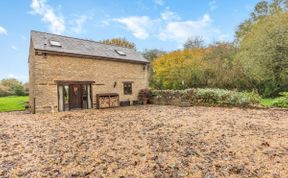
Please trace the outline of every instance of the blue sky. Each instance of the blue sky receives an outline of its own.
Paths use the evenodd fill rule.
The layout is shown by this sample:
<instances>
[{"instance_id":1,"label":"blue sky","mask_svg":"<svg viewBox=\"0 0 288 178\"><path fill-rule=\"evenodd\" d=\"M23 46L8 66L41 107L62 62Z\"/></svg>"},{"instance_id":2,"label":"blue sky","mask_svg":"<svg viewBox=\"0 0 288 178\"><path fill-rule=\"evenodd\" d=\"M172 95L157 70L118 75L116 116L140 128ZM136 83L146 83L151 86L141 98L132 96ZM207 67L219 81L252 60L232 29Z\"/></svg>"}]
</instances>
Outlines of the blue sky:
<instances>
[{"instance_id":1,"label":"blue sky","mask_svg":"<svg viewBox=\"0 0 288 178\"><path fill-rule=\"evenodd\" d=\"M138 50L157 48L163 50L174 50L180 48L186 39L192 36L201 36L205 40L207 44L217 41L232 41L234 37L234 32L238 24L248 17L251 11L258 0L244 0L238 1L216 0L138 0L131 1L125 0L75 0L71 1L65 0L4 0L0 2L0 45L1 57L0 78L14 77L22 81L28 81L28 54L30 34L30 30L37 30L88 39L98 40L116 37L123 37L135 43Z\"/></svg>"}]
</instances>

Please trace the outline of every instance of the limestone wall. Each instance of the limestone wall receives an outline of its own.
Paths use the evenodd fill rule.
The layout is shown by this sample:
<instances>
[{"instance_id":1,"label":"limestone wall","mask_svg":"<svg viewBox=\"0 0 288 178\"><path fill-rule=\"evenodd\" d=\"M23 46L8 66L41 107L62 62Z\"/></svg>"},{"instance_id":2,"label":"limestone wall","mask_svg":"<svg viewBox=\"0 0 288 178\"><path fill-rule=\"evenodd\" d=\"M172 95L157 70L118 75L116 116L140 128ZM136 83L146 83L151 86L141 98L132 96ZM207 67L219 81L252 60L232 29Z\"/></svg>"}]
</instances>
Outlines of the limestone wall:
<instances>
[{"instance_id":1,"label":"limestone wall","mask_svg":"<svg viewBox=\"0 0 288 178\"><path fill-rule=\"evenodd\" d=\"M148 87L148 79L147 68L144 69L144 64L140 64L99 59L72 57L48 54L46 55L43 54L39 55L31 55L29 67L30 69L30 90L31 88L30 103L31 107L33 107L33 97L36 101L36 112L43 111L49 111L53 110L57 113L58 107L57 84L56 86L55 80L87 81L96 81L92 86L93 98L93 107L96 107L96 94L105 93L119 93L120 101L124 101L131 100L129 101L137 100L139 90ZM124 95L123 82L127 81L133 82L132 87L133 95ZM115 82L117 83L114 88Z\"/></svg>"}]
</instances>

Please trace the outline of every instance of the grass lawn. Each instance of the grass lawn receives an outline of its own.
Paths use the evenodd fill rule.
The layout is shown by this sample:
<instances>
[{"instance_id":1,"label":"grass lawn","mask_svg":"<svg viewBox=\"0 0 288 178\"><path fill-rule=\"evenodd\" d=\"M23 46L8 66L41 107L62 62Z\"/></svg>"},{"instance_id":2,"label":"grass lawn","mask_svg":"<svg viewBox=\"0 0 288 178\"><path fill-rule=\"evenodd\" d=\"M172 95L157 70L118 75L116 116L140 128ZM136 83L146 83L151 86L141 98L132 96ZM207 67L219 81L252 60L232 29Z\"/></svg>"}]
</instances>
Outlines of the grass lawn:
<instances>
[{"instance_id":1,"label":"grass lawn","mask_svg":"<svg viewBox=\"0 0 288 178\"><path fill-rule=\"evenodd\" d=\"M25 102L28 101L28 96L9 96L7 97L0 97L0 112L15 111L24 110L25 108Z\"/></svg>"}]
</instances>

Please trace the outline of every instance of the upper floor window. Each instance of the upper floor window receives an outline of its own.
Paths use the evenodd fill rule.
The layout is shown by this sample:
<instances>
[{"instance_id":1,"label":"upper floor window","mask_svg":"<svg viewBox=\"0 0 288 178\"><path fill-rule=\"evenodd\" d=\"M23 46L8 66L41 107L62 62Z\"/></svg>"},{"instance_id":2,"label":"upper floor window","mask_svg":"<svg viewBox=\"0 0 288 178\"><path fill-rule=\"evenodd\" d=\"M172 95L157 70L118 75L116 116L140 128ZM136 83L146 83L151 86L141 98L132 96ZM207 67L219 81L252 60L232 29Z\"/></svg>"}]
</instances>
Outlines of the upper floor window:
<instances>
[{"instance_id":1,"label":"upper floor window","mask_svg":"<svg viewBox=\"0 0 288 178\"><path fill-rule=\"evenodd\" d=\"M124 89L124 95L131 95L132 93L132 82L125 82L123 83Z\"/></svg>"}]
</instances>

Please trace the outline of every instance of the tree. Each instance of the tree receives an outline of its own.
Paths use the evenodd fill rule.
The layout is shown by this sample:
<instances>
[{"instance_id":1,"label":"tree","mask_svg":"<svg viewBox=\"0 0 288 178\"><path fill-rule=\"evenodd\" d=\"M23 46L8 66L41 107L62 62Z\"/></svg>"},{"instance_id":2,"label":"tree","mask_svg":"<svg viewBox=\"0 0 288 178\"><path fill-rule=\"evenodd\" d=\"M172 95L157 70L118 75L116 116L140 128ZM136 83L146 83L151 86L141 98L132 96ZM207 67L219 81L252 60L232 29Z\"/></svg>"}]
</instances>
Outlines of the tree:
<instances>
[{"instance_id":1,"label":"tree","mask_svg":"<svg viewBox=\"0 0 288 178\"><path fill-rule=\"evenodd\" d=\"M161 88L168 89L183 89L193 87L197 87L206 86L207 82L206 73L206 64L203 59L205 54L206 49L198 49L194 48L196 49L174 51L161 56L153 61L152 65L154 70L155 80L159 82L158 88L163 89Z\"/></svg>"},{"instance_id":2,"label":"tree","mask_svg":"<svg viewBox=\"0 0 288 178\"><path fill-rule=\"evenodd\" d=\"M7 95L21 95L19 96L25 95L25 92L22 82L21 82L16 79L12 78L7 78L9 79L2 79L0 83L2 86L2 90L6 90Z\"/></svg>"},{"instance_id":3,"label":"tree","mask_svg":"<svg viewBox=\"0 0 288 178\"><path fill-rule=\"evenodd\" d=\"M249 80L251 84L255 85L260 93L265 96L275 96L280 92L288 90L288 21L288 12L282 12L263 18L253 25L252 29L246 34L242 41L240 46L240 50L236 57L236 62L242 67L241 71Z\"/></svg>"},{"instance_id":4,"label":"tree","mask_svg":"<svg viewBox=\"0 0 288 178\"><path fill-rule=\"evenodd\" d=\"M150 63L148 70L149 74L149 85L153 88L161 88L161 82L158 81L155 77L153 66L152 64L151 66L151 64L154 60L155 59L160 57L166 53L167 52L156 49L147 49L142 53L145 58L149 61L150 61Z\"/></svg>"},{"instance_id":5,"label":"tree","mask_svg":"<svg viewBox=\"0 0 288 178\"><path fill-rule=\"evenodd\" d=\"M1 83L0 86L0 97L12 95L13 94L9 92L9 88L5 86L4 87Z\"/></svg>"},{"instance_id":6,"label":"tree","mask_svg":"<svg viewBox=\"0 0 288 178\"><path fill-rule=\"evenodd\" d=\"M106 44L111 44L115 45L129 48L134 49L136 50L136 46L135 43L131 42L130 42L124 38L114 38L110 39L102 40L99 42Z\"/></svg>"},{"instance_id":7,"label":"tree","mask_svg":"<svg viewBox=\"0 0 288 178\"><path fill-rule=\"evenodd\" d=\"M187 40L184 44L184 49L188 49L199 48L203 48L204 46L204 39L203 41L202 37L198 36L194 37L191 37L188 39Z\"/></svg>"},{"instance_id":8,"label":"tree","mask_svg":"<svg viewBox=\"0 0 288 178\"><path fill-rule=\"evenodd\" d=\"M208 85L209 87L226 88L235 88L236 84L235 79L237 75L236 73L236 69L233 62L235 56L238 50L238 49L234 43L218 42L217 43L210 45L207 49L206 56L205 54L205 59L208 65L207 73L209 74L209 78Z\"/></svg>"},{"instance_id":9,"label":"tree","mask_svg":"<svg viewBox=\"0 0 288 178\"><path fill-rule=\"evenodd\" d=\"M288 9L288 0L273 0L270 4L265 0L261 0L263 1L258 2L255 7L253 12L250 14L250 18L246 20L238 26L237 30L236 31L236 37L238 41L241 41L250 30L252 29L253 25L263 18L265 17L274 15L278 13L287 11Z\"/></svg>"},{"instance_id":10,"label":"tree","mask_svg":"<svg viewBox=\"0 0 288 178\"><path fill-rule=\"evenodd\" d=\"M149 61L150 61L150 62L159 57L162 55L163 55L167 52L161 50L155 49L145 49L143 53L142 53L145 58Z\"/></svg>"}]
</instances>

